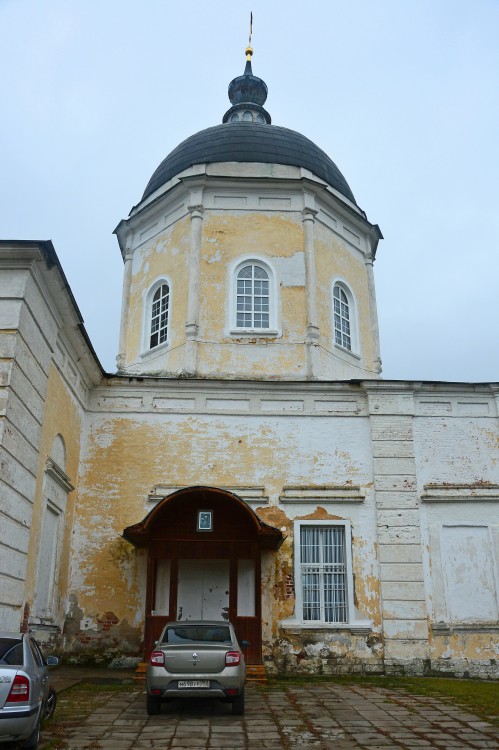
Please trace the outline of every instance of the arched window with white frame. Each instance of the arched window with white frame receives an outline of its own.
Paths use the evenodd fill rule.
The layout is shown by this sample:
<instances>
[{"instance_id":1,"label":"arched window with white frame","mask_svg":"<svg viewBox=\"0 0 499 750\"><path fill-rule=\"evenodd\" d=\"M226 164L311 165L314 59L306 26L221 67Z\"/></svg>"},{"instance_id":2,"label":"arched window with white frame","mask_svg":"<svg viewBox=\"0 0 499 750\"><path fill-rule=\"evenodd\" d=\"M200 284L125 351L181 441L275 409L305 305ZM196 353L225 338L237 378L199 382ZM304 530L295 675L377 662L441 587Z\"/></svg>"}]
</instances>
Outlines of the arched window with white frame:
<instances>
[{"instance_id":1,"label":"arched window with white frame","mask_svg":"<svg viewBox=\"0 0 499 750\"><path fill-rule=\"evenodd\" d=\"M149 296L150 302L147 307L148 317L148 348L152 349L167 342L168 338L169 309L170 299L170 288L166 281L162 281L151 291Z\"/></svg>"},{"instance_id":2,"label":"arched window with white frame","mask_svg":"<svg viewBox=\"0 0 499 750\"><path fill-rule=\"evenodd\" d=\"M354 298L349 288L343 282L335 281L333 288L333 315L334 343L346 350L355 352L357 350L356 321L356 314Z\"/></svg>"},{"instance_id":3,"label":"arched window with white frame","mask_svg":"<svg viewBox=\"0 0 499 750\"><path fill-rule=\"evenodd\" d=\"M237 329L254 330L266 330L273 327L273 319L272 280L270 271L260 262L251 260L241 264L236 270L235 287L235 324Z\"/></svg>"}]
</instances>

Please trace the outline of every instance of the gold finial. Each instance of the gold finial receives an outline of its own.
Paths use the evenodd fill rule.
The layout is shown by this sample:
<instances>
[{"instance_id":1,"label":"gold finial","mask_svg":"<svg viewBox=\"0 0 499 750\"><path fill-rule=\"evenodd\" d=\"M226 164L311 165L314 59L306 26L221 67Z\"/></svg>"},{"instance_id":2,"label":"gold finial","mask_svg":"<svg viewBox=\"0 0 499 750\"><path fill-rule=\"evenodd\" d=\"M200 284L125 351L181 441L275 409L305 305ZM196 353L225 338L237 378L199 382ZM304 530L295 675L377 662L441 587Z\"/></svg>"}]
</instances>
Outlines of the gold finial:
<instances>
[{"instance_id":1,"label":"gold finial","mask_svg":"<svg viewBox=\"0 0 499 750\"><path fill-rule=\"evenodd\" d=\"M252 33L253 15L251 11L250 14L250 29L248 46L245 51L246 57L247 60L251 60L252 54L253 54L253 50L251 46L252 38Z\"/></svg>"}]
</instances>

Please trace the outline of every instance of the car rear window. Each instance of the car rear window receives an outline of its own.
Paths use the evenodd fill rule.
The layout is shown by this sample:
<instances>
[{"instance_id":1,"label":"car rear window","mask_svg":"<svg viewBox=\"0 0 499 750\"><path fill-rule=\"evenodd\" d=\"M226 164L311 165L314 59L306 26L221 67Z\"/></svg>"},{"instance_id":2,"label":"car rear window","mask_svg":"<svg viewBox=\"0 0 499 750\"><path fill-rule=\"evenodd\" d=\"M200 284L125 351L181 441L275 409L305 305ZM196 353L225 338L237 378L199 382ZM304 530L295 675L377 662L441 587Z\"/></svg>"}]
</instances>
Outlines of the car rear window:
<instances>
[{"instance_id":1,"label":"car rear window","mask_svg":"<svg viewBox=\"0 0 499 750\"><path fill-rule=\"evenodd\" d=\"M23 662L23 649L21 640L12 638L0 638L0 663L16 666L22 666Z\"/></svg>"},{"instance_id":2,"label":"car rear window","mask_svg":"<svg viewBox=\"0 0 499 750\"><path fill-rule=\"evenodd\" d=\"M168 627L165 632L162 643L179 644L197 643L201 642L231 644L232 642L229 627L223 625L219 626L208 625L204 626L196 625L183 625L181 626Z\"/></svg>"}]
</instances>

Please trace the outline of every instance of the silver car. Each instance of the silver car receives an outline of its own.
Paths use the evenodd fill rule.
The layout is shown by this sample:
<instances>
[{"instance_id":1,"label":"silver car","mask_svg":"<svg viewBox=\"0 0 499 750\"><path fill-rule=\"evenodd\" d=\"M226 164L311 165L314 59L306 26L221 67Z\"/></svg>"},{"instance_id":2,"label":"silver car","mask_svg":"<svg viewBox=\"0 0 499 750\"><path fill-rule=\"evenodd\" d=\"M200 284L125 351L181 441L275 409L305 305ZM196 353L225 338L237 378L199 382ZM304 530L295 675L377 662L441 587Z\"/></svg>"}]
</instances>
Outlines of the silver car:
<instances>
[{"instance_id":1,"label":"silver car","mask_svg":"<svg viewBox=\"0 0 499 750\"><path fill-rule=\"evenodd\" d=\"M41 720L51 711L55 700L55 694L51 693L49 686L48 667L58 663L56 656L45 659L37 643L31 635L17 632L0 631L0 742L16 742L25 750L36 750L39 742Z\"/></svg>"},{"instance_id":2,"label":"silver car","mask_svg":"<svg viewBox=\"0 0 499 750\"><path fill-rule=\"evenodd\" d=\"M243 640L239 646L232 624L224 621L183 621L167 623L150 657L146 677L147 694L146 703L148 715L159 714L161 707L161 703L171 698L199 697L216 698L232 703L232 713L237 715L244 714L244 691L246 668L241 646L245 647L250 644Z\"/></svg>"}]
</instances>

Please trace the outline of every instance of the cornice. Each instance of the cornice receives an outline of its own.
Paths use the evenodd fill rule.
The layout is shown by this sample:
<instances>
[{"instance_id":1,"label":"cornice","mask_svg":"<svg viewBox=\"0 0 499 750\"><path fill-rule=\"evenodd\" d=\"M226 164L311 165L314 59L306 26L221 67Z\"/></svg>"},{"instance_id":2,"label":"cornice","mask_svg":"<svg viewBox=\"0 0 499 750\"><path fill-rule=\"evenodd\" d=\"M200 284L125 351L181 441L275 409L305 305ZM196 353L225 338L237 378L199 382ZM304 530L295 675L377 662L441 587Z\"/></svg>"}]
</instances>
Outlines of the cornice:
<instances>
[{"instance_id":1,"label":"cornice","mask_svg":"<svg viewBox=\"0 0 499 750\"><path fill-rule=\"evenodd\" d=\"M51 457L47 458L45 468L47 475L54 479L59 486L63 488L65 492L70 492L75 489L70 480L67 474L60 468L56 462L55 463Z\"/></svg>"}]
</instances>

